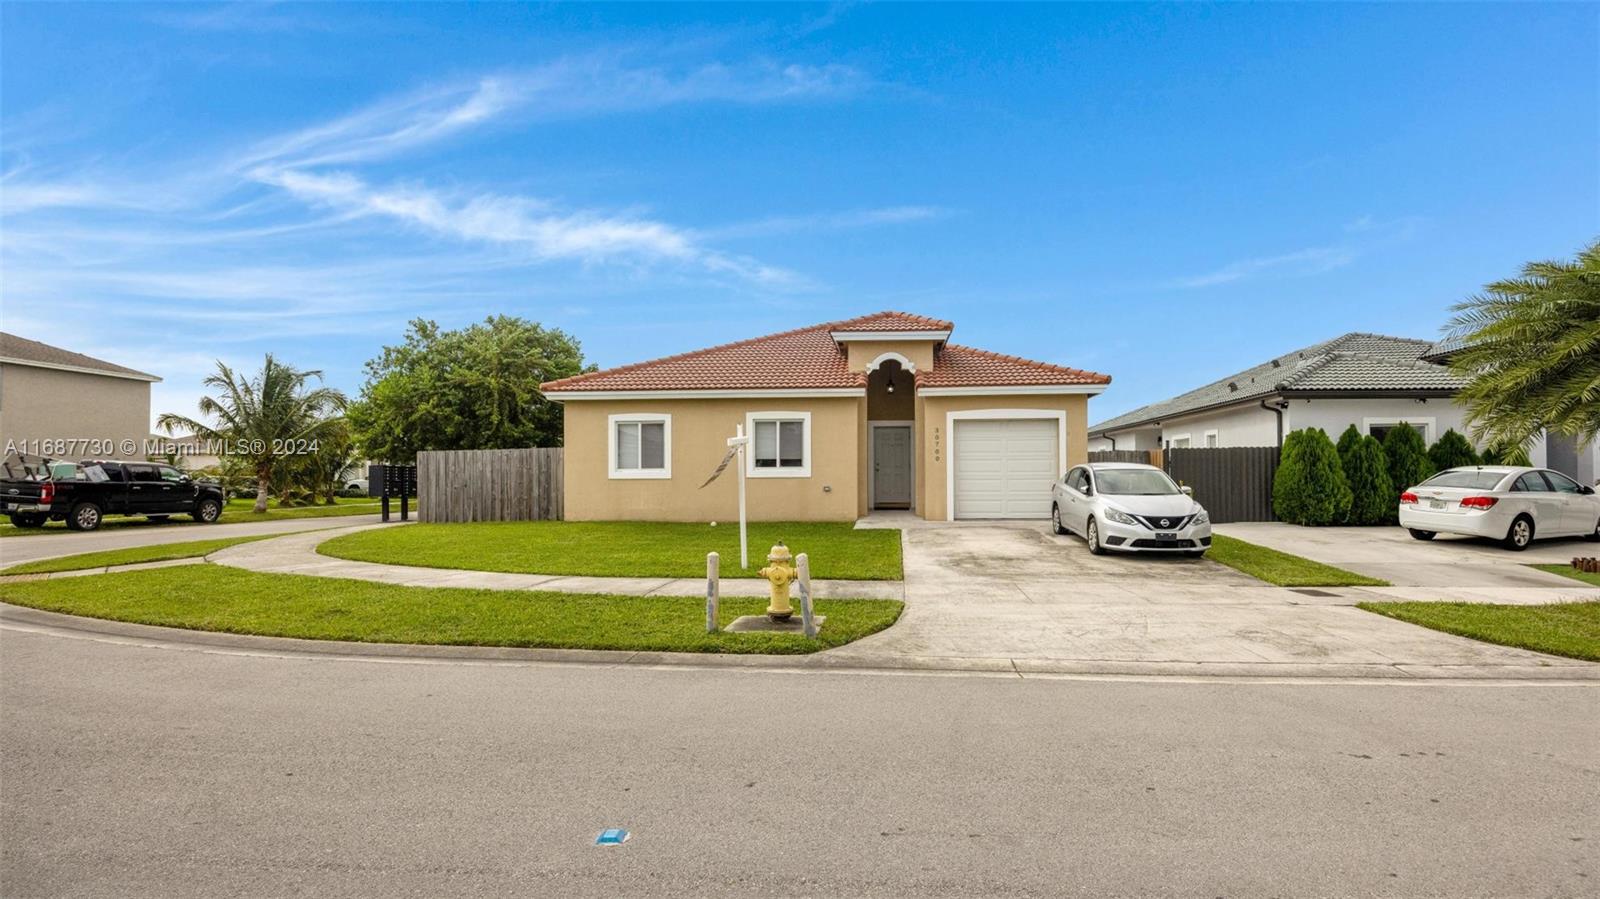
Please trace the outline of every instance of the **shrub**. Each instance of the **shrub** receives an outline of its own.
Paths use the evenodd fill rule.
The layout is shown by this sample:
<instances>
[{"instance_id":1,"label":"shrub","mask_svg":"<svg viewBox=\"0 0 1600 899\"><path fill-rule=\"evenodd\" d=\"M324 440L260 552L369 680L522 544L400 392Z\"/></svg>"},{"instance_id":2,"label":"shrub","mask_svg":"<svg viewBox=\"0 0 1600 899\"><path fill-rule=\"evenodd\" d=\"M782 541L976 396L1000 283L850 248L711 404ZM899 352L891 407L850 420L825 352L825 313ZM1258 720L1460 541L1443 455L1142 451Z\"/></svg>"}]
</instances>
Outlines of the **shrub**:
<instances>
[{"instance_id":1,"label":"shrub","mask_svg":"<svg viewBox=\"0 0 1600 899\"><path fill-rule=\"evenodd\" d=\"M1353 422L1341 435L1337 444L1337 450L1342 462L1354 446L1358 444L1365 435Z\"/></svg>"},{"instance_id":2,"label":"shrub","mask_svg":"<svg viewBox=\"0 0 1600 899\"><path fill-rule=\"evenodd\" d=\"M1470 442L1462 435L1450 428L1427 452L1435 471L1441 471L1453 468L1480 465L1480 457Z\"/></svg>"},{"instance_id":3,"label":"shrub","mask_svg":"<svg viewBox=\"0 0 1600 899\"><path fill-rule=\"evenodd\" d=\"M1433 473L1433 466L1428 456L1425 442L1420 432L1407 424L1401 423L1385 435L1382 445L1387 462L1391 491L1390 501L1388 505L1388 521L1397 520L1400 492L1420 483Z\"/></svg>"},{"instance_id":4,"label":"shrub","mask_svg":"<svg viewBox=\"0 0 1600 899\"><path fill-rule=\"evenodd\" d=\"M1341 465L1352 496L1347 522L1353 525L1373 525L1385 523L1396 511L1393 504L1397 499L1398 493L1393 487L1389 476L1387 459L1382 446L1374 437L1360 434L1348 452L1341 453Z\"/></svg>"},{"instance_id":5,"label":"shrub","mask_svg":"<svg viewBox=\"0 0 1600 899\"><path fill-rule=\"evenodd\" d=\"M1273 489L1274 511L1279 519L1291 523L1317 526L1343 523L1351 505L1351 492L1344 476L1334 444L1320 428L1293 432L1286 437Z\"/></svg>"}]
</instances>

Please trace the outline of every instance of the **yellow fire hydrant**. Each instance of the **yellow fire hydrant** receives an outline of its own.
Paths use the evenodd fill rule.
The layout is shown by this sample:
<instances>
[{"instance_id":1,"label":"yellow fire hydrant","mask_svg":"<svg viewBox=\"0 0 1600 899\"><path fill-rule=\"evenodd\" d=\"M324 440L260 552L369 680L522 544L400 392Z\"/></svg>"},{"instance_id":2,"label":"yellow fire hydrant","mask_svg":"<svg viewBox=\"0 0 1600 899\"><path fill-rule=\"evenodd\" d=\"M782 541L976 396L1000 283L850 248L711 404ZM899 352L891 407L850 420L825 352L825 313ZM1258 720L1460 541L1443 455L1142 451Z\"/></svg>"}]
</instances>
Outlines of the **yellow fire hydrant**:
<instances>
[{"instance_id":1,"label":"yellow fire hydrant","mask_svg":"<svg viewBox=\"0 0 1600 899\"><path fill-rule=\"evenodd\" d=\"M769 581L771 598L767 614L770 619L776 621L785 621L791 618L793 614L789 596L791 583L796 579L797 573L792 564L792 555L784 543L780 542L772 547L767 558L769 565L757 572Z\"/></svg>"}]
</instances>

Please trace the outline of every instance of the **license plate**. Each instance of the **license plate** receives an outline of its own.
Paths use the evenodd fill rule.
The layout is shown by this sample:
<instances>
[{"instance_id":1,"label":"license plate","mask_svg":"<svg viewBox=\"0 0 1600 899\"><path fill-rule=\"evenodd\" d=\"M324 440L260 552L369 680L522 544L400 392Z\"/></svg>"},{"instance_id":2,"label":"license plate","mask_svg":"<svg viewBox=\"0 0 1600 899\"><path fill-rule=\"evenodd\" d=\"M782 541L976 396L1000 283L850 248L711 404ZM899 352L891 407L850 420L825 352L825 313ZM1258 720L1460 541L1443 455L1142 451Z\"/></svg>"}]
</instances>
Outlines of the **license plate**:
<instances>
[{"instance_id":1,"label":"license plate","mask_svg":"<svg viewBox=\"0 0 1600 899\"><path fill-rule=\"evenodd\" d=\"M1430 508L1436 510L1441 510L1445 509L1447 504L1443 500L1431 499L1429 503Z\"/></svg>"},{"instance_id":2,"label":"license plate","mask_svg":"<svg viewBox=\"0 0 1600 899\"><path fill-rule=\"evenodd\" d=\"M1163 533L1159 532L1154 536L1159 540L1175 540L1177 536L1175 532Z\"/></svg>"}]
</instances>

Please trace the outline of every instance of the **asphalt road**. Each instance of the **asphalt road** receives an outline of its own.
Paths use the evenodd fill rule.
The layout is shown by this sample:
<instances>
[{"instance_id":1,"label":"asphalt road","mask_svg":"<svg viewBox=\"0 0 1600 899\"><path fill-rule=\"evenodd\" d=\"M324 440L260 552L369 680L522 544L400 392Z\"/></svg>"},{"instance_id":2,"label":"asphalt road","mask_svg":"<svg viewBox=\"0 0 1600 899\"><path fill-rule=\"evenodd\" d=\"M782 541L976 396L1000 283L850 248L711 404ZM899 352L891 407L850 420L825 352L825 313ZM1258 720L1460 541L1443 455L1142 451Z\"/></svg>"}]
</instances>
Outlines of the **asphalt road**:
<instances>
[{"instance_id":1,"label":"asphalt road","mask_svg":"<svg viewBox=\"0 0 1600 899\"><path fill-rule=\"evenodd\" d=\"M11 565L45 558L150 545L268 534L278 534L375 524L381 521L379 514L216 524L204 526L187 523L114 528L91 532L0 538L0 565Z\"/></svg>"},{"instance_id":2,"label":"asphalt road","mask_svg":"<svg viewBox=\"0 0 1600 899\"><path fill-rule=\"evenodd\" d=\"M1594 896L1600 889L1600 688L1576 686L1249 684L1234 682L1139 682L335 659L146 647L9 630L0 632L0 893L6 896L560 896L721 895L970 896ZM592 845L607 826L632 831L621 848Z\"/></svg>"}]
</instances>

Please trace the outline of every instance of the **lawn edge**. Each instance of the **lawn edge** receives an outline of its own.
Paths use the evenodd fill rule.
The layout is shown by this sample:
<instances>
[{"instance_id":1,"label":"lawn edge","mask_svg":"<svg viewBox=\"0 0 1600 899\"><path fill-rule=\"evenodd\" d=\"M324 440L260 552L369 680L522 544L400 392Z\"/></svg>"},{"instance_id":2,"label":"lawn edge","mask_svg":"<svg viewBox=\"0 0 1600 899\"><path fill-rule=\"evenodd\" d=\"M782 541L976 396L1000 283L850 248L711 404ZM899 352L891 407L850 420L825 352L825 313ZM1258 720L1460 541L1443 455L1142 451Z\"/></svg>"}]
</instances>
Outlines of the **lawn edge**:
<instances>
[{"instance_id":1,"label":"lawn edge","mask_svg":"<svg viewBox=\"0 0 1600 899\"><path fill-rule=\"evenodd\" d=\"M1293 561L1308 568L1338 573L1346 579L1340 582L1309 580L1281 583L1267 579L1251 571L1208 553L1206 558L1268 584L1285 588L1308 587L1388 587L1393 585L1388 581L1367 576L1331 565L1224 534L1213 534L1213 548L1218 537L1267 554Z\"/></svg>"},{"instance_id":2,"label":"lawn edge","mask_svg":"<svg viewBox=\"0 0 1600 899\"><path fill-rule=\"evenodd\" d=\"M1600 664L1600 649L1592 656L1575 655L1551 649L1531 646L1524 643L1498 639L1476 633L1469 633L1463 629L1420 622L1393 613L1389 607L1397 608L1411 606L1463 606L1479 608L1528 609L1554 605L1585 604L1600 602L1595 600L1527 605L1483 603L1475 603L1447 600L1369 600L1356 603L1356 607L1364 611L1417 627L1493 645L1502 646L1556 658L1569 659L1590 663Z\"/></svg>"}]
</instances>

